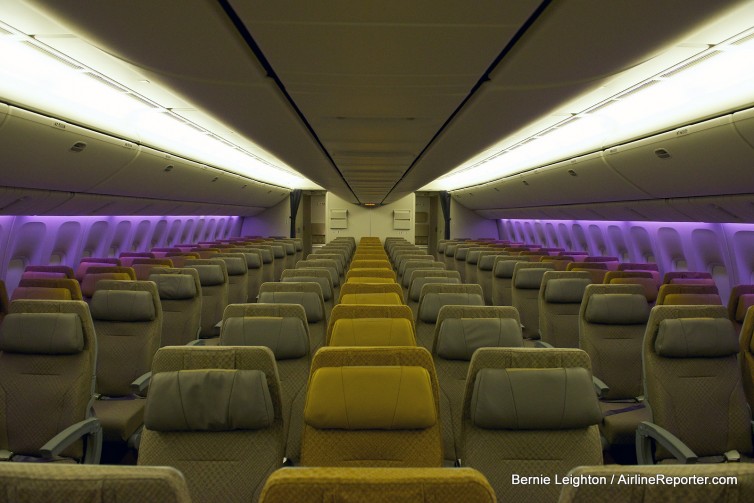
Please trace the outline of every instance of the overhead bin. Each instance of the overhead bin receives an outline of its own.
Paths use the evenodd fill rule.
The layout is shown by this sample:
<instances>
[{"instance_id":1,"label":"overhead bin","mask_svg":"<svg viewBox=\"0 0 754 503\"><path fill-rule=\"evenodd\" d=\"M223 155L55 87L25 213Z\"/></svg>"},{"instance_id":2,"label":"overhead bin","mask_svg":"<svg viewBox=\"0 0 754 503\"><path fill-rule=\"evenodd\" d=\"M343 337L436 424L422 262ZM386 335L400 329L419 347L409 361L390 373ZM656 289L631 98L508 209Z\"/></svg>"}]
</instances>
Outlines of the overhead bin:
<instances>
[{"instance_id":1,"label":"overhead bin","mask_svg":"<svg viewBox=\"0 0 754 503\"><path fill-rule=\"evenodd\" d=\"M51 213L54 209L70 199L74 193L43 190L28 189L13 187L0 187L0 214L33 215L38 215Z\"/></svg>"},{"instance_id":2,"label":"overhead bin","mask_svg":"<svg viewBox=\"0 0 754 503\"><path fill-rule=\"evenodd\" d=\"M480 209L504 205L508 207L520 207L625 200L645 199L651 197L647 193L641 190L616 173L604 160L603 152L596 152L481 185L452 192L454 196L465 206L471 209Z\"/></svg>"},{"instance_id":3,"label":"overhead bin","mask_svg":"<svg viewBox=\"0 0 754 503\"><path fill-rule=\"evenodd\" d=\"M111 176L134 159L139 151L135 144L16 107L4 105L0 109L0 149L3 167L0 171L0 185L77 192L86 191Z\"/></svg>"},{"instance_id":4,"label":"overhead bin","mask_svg":"<svg viewBox=\"0 0 754 503\"><path fill-rule=\"evenodd\" d=\"M605 151L605 158L608 164L629 181L654 197L662 198L750 193L754 192L754 178L751 167L754 162L754 148L742 138L741 129L748 133L754 127L746 120L737 130L733 114L684 127L648 138L611 148Z\"/></svg>"}]
</instances>

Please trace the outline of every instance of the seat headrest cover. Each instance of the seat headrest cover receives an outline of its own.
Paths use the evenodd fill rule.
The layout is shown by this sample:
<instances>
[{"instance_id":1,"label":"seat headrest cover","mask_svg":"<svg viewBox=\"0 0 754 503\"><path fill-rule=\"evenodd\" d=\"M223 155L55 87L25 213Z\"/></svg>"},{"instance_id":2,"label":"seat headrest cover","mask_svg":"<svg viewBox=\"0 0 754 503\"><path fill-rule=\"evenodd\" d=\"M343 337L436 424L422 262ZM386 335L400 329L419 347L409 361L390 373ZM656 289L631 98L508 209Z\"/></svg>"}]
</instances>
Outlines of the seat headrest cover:
<instances>
[{"instance_id":1,"label":"seat headrest cover","mask_svg":"<svg viewBox=\"0 0 754 503\"><path fill-rule=\"evenodd\" d=\"M495 266L494 272L494 276L498 278L512 278L515 267L518 262L522 262L524 260L503 260L497 262Z\"/></svg>"},{"instance_id":2,"label":"seat headrest cover","mask_svg":"<svg viewBox=\"0 0 754 503\"><path fill-rule=\"evenodd\" d=\"M546 301L552 303L580 303L587 285L591 282L585 278L557 278L550 280L546 283L544 295Z\"/></svg>"},{"instance_id":3,"label":"seat headrest cover","mask_svg":"<svg viewBox=\"0 0 754 503\"><path fill-rule=\"evenodd\" d=\"M279 245L275 244L277 245L271 245L272 250L275 258L284 258L286 255L285 248L283 245Z\"/></svg>"},{"instance_id":4,"label":"seat headrest cover","mask_svg":"<svg viewBox=\"0 0 754 503\"><path fill-rule=\"evenodd\" d=\"M644 324L647 322L649 315L649 309L646 297L640 294L595 294L589 297L584 319L590 323L619 325Z\"/></svg>"},{"instance_id":5,"label":"seat headrest cover","mask_svg":"<svg viewBox=\"0 0 754 503\"><path fill-rule=\"evenodd\" d=\"M261 253L244 253L246 261L247 269L258 269L262 267L262 260Z\"/></svg>"},{"instance_id":6,"label":"seat headrest cover","mask_svg":"<svg viewBox=\"0 0 754 503\"><path fill-rule=\"evenodd\" d=\"M610 284L639 284L643 289L647 302L655 302L658 294L658 289L655 281L653 278L633 277L620 277L618 278L614 278L610 280Z\"/></svg>"},{"instance_id":7,"label":"seat headrest cover","mask_svg":"<svg viewBox=\"0 0 754 503\"><path fill-rule=\"evenodd\" d=\"M346 294L342 296L340 303L343 304L371 304L394 305L399 305L404 304L397 293L388 292L386 293L362 293Z\"/></svg>"},{"instance_id":8,"label":"seat headrest cover","mask_svg":"<svg viewBox=\"0 0 754 503\"><path fill-rule=\"evenodd\" d=\"M439 330L436 348L438 356L450 360L464 360L469 361L475 350L484 347L522 347L523 343L521 327L516 320L509 318L450 318L444 320Z\"/></svg>"},{"instance_id":9,"label":"seat headrest cover","mask_svg":"<svg viewBox=\"0 0 754 503\"><path fill-rule=\"evenodd\" d=\"M68 278L66 274L62 272L40 271L24 271L22 274L21 279L61 279Z\"/></svg>"},{"instance_id":10,"label":"seat headrest cover","mask_svg":"<svg viewBox=\"0 0 754 503\"><path fill-rule=\"evenodd\" d=\"M541 268L523 268L516 271L513 286L520 289L539 289L541 285L544 274L549 269Z\"/></svg>"},{"instance_id":11,"label":"seat headrest cover","mask_svg":"<svg viewBox=\"0 0 754 503\"><path fill-rule=\"evenodd\" d=\"M247 274L248 269L245 260L238 257L219 257L224 261L226 265L227 272L229 276L235 276Z\"/></svg>"},{"instance_id":12,"label":"seat headrest cover","mask_svg":"<svg viewBox=\"0 0 754 503\"><path fill-rule=\"evenodd\" d=\"M341 318L334 323L329 345L334 346L415 346L416 344L411 321L405 318Z\"/></svg>"},{"instance_id":13,"label":"seat headrest cover","mask_svg":"<svg viewBox=\"0 0 754 503\"><path fill-rule=\"evenodd\" d=\"M559 430L583 428L601 423L602 417L593 387L590 373L582 367L573 368L513 369L484 368L477 373L470 406L471 420L478 427L488 429L526 430Z\"/></svg>"},{"instance_id":14,"label":"seat headrest cover","mask_svg":"<svg viewBox=\"0 0 754 503\"><path fill-rule=\"evenodd\" d=\"M714 279L710 278L687 278L680 277L676 278L672 278L670 281L670 284L693 285L705 285L716 286Z\"/></svg>"},{"instance_id":15,"label":"seat headrest cover","mask_svg":"<svg viewBox=\"0 0 754 503\"><path fill-rule=\"evenodd\" d=\"M271 349L277 360L301 358L308 354L309 342L306 329L301 319L292 317L255 317L236 317L226 318L223 322L220 344L226 346L265 346Z\"/></svg>"},{"instance_id":16,"label":"seat headrest cover","mask_svg":"<svg viewBox=\"0 0 754 503\"><path fill-rule=\"evenodd\" d=\"M736 308L735 319L738 322L743 322L747 311L749 307L754 306L754 294L742 294L739 298Z\"/></svg>"},{"instance_id":17,"label":"seat headrest cover","mask_svg":"<svg viewBox=\"0 0 754 503\"><path fill-rule=\"evenodd\" d=\"M81 320L76 313L13 313L6 315L0 327L0 351L12 353L57 355L62 354L74 354L82 352L84 348L84 338Z\"/></svg>"},{"instance_id":18,"label":"seat headrest cover","mask_svg":"<svg viewBox=\"0 0 754 503\"><path fill-rule=\"evenodd\" d=\"M146 291L108 290L97 290L92 297L90 304L90 310L94 320L124 322L145 322L155 320L156 316L155 308L151 294Z\"/></svg>"},{"instance_id":19,"label":"seat headrest cover","mask_svg":"<svg viewBox=\"0 0 754 503\"><path fill-rule=\"evenodd\" d=\"M185 274L153 274L149 276L149 281L155 282L161 299L168 300L182 300L191 299L197 296L196 286L193 277Z\"/></svg>"},{"instance_id":20,"label":"seat headrest cover","mask_svg":"<svg viewBox=\"0 0 754 503\"><path fill-rule=\"evenodd\" d=\"M484 271L491 271L494 265L494 262L497 255L492 254L490 255L486 255L479 258L478 263L478 269Z\"/></svg>"},{"instance_id":21,"label":"seat headrest cover","mask_svg":"<svg viewBox=\"0 0 754 503\"><path fill-rule=\"evenodd\" d=\"M394 366L365 366L361 367L327 367L316 369L310 381L304 413L305 422L316 429L335 429L358 430L376 429L385 430L426 429L436 424L436 407L429 373L424 367Z\"/></svg>"},{"instance_id":22,"label":"seat headrest cover","mask_svg":"<svg viewBox=\"0 0 754 503\"><path fill-rule=\"evenodd\" d=\"M213 264L199 264L195 265L186 266L196 269L199 275L201 286L211 286L222 285L225 281L222 269L219 265Z\"/></svg>"},{"instance_id":23,"label":"seat headrest cover","mask_svg":"<svg viewBox=\"0 0 754 503\"><path fill-rule=\"evenodd\" d=\"M655 342L655 350L658 355L672 358L717 357L724 357L737 354L739 350L738 337L734 330L731 322L726 318L683 318L679 319L666 319L659 322L658 332Z\"/></svg>"},{"instance_id":24,"label":"seat headrest cover","mask_svg":"<svg viewBox=\"0 0 754 503\"><path fill-rule=\"evenodd\" d=\"M420 301L421 290L424 285L430 283L453 284L461 284L460 278L456 277L449 277L444 276L440 277L421 277L415 279L411 282L409 296L412 301Z\"/></svg>"},{"instance_id":25,"label":"seat headrest cover","mask_svg":"<svg viewBox=\"0 0 754 503\"><path fill-rule=\"evenodd\" d=\"M307 321L311 323L322 321L325 315L320 298L315 292L276 292L264 291L259 294L258 303L269 303L298 304L303 306L307 317Z\"/></svg>"},{"instance_id":26,"label":"seat headrest cover","mask_svg":"<svg viewBox=\"0 0 754 503\"><path fill-rule=\"evenodd\" d=\"M484 300L480 295L467 293L440 293L433 292L425 294L422 300L419 309L419 319L424 322L429 323L435 323L441 307L448 305L460 305L481 306L485 305Z\"/></svg>"},{"instance_id":27,"label":"seat headrest cover","mask_svg":"<svg viewBox=\"0 0 754 503\"><path fill-rule=\"evenodd\" d=\"M274 411L265 373L259 370L202 369L161 372L152 376L144 417L144 424L150 430L163 432L174 431L216 431L253 430L265 428L274 422Z\"/></svg>"},{"instance_id":28,"label":"seat headrest cover","mask_svg":"<svg viewBox=\"0 0 754 503\"><path fill-rule=\"evenodd\" d=\"M281 279L282 282L292 282L296 283L305 282L319 283L323 293L323 300L327 301L332 298L332 290L329 278L321 277L309 276L302 274L303 275L287 276Z\"/></svg>"}]
</instances>

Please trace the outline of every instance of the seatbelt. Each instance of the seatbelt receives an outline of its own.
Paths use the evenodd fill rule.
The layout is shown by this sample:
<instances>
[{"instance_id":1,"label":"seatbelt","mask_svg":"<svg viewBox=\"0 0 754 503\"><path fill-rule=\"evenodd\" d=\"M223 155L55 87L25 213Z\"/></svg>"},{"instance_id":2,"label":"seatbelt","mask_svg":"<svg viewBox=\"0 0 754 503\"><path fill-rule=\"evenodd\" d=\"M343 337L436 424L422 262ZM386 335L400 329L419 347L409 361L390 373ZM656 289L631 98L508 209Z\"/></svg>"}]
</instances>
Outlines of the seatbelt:
<instances>
[{"instance_id":1,"label":"seatbelt","mask_svg":"<svg viewBox=\"0 0 754 503\"><path fill-rule=\"evenodd\" d=\"M603 415L604 417L640 409L645 407L645 403L638 403L619 409L615 409L604 412Z\"/></svg>"}]
</instances>

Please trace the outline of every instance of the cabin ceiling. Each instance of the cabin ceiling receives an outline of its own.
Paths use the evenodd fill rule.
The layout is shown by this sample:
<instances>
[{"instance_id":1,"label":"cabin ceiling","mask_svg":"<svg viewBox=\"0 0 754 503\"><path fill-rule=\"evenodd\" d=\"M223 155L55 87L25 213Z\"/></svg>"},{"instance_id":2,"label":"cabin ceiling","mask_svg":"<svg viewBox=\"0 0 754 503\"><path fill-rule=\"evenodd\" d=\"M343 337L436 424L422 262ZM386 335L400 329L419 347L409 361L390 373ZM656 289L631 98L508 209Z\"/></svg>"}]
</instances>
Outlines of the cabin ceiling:
<instances>
[{"instance_id":1,"label":"cabin ceiling","mask_svg":"<svg viewBox=\"0 0 754 503\"><path fill-rule=\"evenodd\" d=\"M319 185L352 202L387 203L413 192L563 103L649 58L718 13L742 1L657 2L653 0L582 0L549 2L536 0L420 1L389 0L378 2L331 1L155 0L147 2L91 2L83 0L31 0L27 2L70 29L70 34L40 33L39 37L75 36L138 69L146 78L170 88L190 105L206 111L242 136L247 137Z\"/></svg>"}]
</instances>

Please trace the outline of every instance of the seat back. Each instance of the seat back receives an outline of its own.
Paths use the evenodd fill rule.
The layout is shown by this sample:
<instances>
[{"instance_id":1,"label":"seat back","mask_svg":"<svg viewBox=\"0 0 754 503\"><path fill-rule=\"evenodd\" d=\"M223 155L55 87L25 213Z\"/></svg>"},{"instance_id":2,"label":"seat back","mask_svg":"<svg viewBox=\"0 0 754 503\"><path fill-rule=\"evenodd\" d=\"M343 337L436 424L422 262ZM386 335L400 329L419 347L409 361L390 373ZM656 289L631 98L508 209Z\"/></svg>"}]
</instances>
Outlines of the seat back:
<instances>
[{"instance_id":1,"label":"seat back","mask_svg":"<svg viewBox=\"0 0 754 503\"><path fill-rule=\"evenodd\" d=\"M711 273L702 271L669 271L663 277L663 284L711 285L715 284Z\"/></svg>"},{"instance_id":2,"label":"seat back","mask_svg":"<svg viewBox=\"0 0 754 503\"><path fill-rule=\"evenodd\" d=\"M440 309L435 327L432 352L438 359L438 366L440 360L456 362L463 362L463 369L467 368L473 354L477 349L484 347L519 347L523 346L519 314L517 310L510 306L468 306L446 305ZM455 372L454 378L465 380L465 370L459 373Z\"/></svg>"},{"instance_id":3,"label":"seat back","mask_svg":"<svg viewBox=\"0 0 754 503\"><path fill-rule=\"evenodd\" d=\"M511 283L515 265L520 262L528 262L528 260L520 258L513 258L507 255L495 256L492 273L492 297L494 305L503 306L508 306L512 305Z\"/></svg>"},{"instance_id":4,"label":"seat back","mask_svg":"<svg viewBox=\"0 0 754 503\"><path fill-rule=\"evenodd\" d=\"M754 309L747 309L740 332L739 343L740 358L742 373L742 382L745 394L750 407L754 410Z\"/></svg>"},{"instance_id":5,"label":"seat back","mask_svg":"<svg viewBox=\"0 0 754 503\"><path fill-rule=\"evenodd\" d=\"M165 257L171 260L173 267L182 268L186 266L186 261L200 259L200 255L198 253L190 252L183 252L179 251L177 252L166 252Z\"/></svg>"},{"instance_id":6,"label":"seat back","mask_svg":"<svg viewBox=\"0 0 754 503\"><path fill-rule=\"evenodd\" d=\"M479 253L476 276L477 282L482 287L484 294L486 305L493 305L492 293L492 280L493 278L492 271L494 264L495 257L505 253L498 249L494 248L487 248L486 250Z\"/></svg>"},{"instance_id":7,"label":"seat back","mask_svg":"<svg viewBox=\"0 0 754 503\"><path fill-rule=\"evenodd\" d=\"M435 269L415 269L411 270L408 289L408 300L415 302L420 301L421 290L425 284L433 283L462 284L459 271L447 271L443 269Z\"/></svg>"},{"instance_id":8,"label":"seat back","mask_svg":"<svg viewBox=\"0 0 754 503\"><path fill-rule=\"evenodd\" d=\"M670 283L661 285L657 297L656 305L723 305L716 286L715 285L683 284Z\"/></svg>"},{"instance_id":9,"label":"seat back","mask_svg":"<svg viewBox=\"0 0 754 503\"><path fill-rule=\"evenodd\" d=\"M0 327L0 402L4 405L0 409L0 448L20 455L39 456L40 448L62 430L89 417L94 393L94 382L97 345L94 329L88 306L82 301L18 300L11 303L8 314ZM84 454L83 442L77 442L63 452L63 456L80 459ZM99 452L89 452L90 456L99 457Z\"/></svg>"},{"instance_id":10,"label":"seat back","mask_svg":"<svg viewBox=\"0 0 754 503\"><path fill-rule=\"evenodd\" d=\"M544 274L549 270L554 270L551 264L541 262L529 263L515 263L513 275L511 279L511 305L518 309L522 325L523 338L539 339L539 292Z\"/></svg>"},{"instance_id":11,"label":"seat back","mask_svg":"<svg viewBox=\"0 0 754 503\"><path fill-rule=\"evenodd\" d=\"M361 283L347 282L342 285L339 295L338 304L342 303L357 304L356 300L360 297L364 300L368 300L364 295L377 294L392 294L388 302L391 304L404 304L403 292L399 284L393 282L389 283ZM376 303L374 302L363 302L366 303Z\"/></svg>"},{"instance_id":12,"label":"seat back","mask_svg":"<svg viewBox=\"0 0 754 503\"><path fill-rule=\"evenodd\" d=\"M267 477L283 463L285 436L280 383L273 353L266 347L207 347L162 347L155 356L152 381L145 411L145 425L141 440L138 465L173 466L185 475L193 501L253 501L257 499Z\"/></svg>"},{"instance_id":13,"label":"seat back","mask_svg":"<svg viewBox=\"0 0 754 503\"><path fill-rule=\"evenodd\" d=\"M156 284L163 313L163 323L161 341L160 346L184 345L198 338L201 327L202 303L202 290L198 271L193 268L170 268L158 267L153 269L148 279Z\"/></svg>"},{"instance_id":14,"label":"seat back","mask_svg":"<svg viewBox=\"0 0 754 503\"><path fill-rule=\"evenodd\" d=\"M603 398L610 399L630 399L643 395L641 348L649 312L649 308L640 285L599 285L591 284L586 287L579 315L579 345L591 358L593 373L610 388Z\"/></svg>"},{"instance_id":15,"label":"seat back","mask_svg":"<svg viewBox=\"0 0 754 503\"><path fill-rule=\"evenodd\" d=\"M73 269L69 266L55 265L29 265L31 266L26 266L22 275L21 279L50 278L52 279L57 278L61 278L76 279Z\"/></svg>"},{"instance_id":16,"label":"seat back","mask_svg":"<svg viewBox=\"0 0 754 503\"><path fill-rule=\"evenodd\" d=\"M601 262L572 262L567 265L566 270L569 271L586 271L591 277L592 283L604 283L604 278L608 271L607 263Z\"/></svg>"},{"instance_id":17,"label":"seat back","mask_svg":"<svg viewBox=\"0 0 754 503\"><path fill-rule=\"evenodd\" d=\"M318 503L327 499L338 501L379 501L388 495L391 500L406 503L422 503L429 501L436 503L453 503L464 501L483 503L492 503L496 501L494 493L484 476L475 470L467 468L452 469L436 468L319 468L300 467L289 469L281 469L271 475L263 490L260 503L287 503L293 501L304 503Z\"/></svg>"},{"instance_id":18,"label":"seat back","mask_svg":"<svg viewBox=\"0 0 754 503\"><path fill-rule=\"evenodd\" d=\"M749 307L754 306L754 285L736 285L731 290L727 306L728 310L728 316L734 324L735 331L740 332Z\"/></svg>"},{"instance_id":19,"label":"seat back","mask_svg":"<svg viewBox=\"0 0 754 503\"><path fill-rule=\"evenodd\" d=\"M0 485L7 494L19 496L11 501L64 501L68 503L87 503L95 501L103 503L136 503L144 500L171 503L191 503L191 498L183 475L175 469L166 467L104 466L88 465L84 466L49 463L1 463L0 468Z\"/></svg>"},{"instance_id":20,"label":"seat back","mask_svg":"<svg viewBox=\"0 0 754 503\"><path fill-rule=\"evenodd\" d=\"M738 361L739 343L724 306L676 306L655 306L650 315L643 344L644 380L645 398L651 410L653 422L679 438L698 456L717 456L734 449L743 454L752 454L751 412L746 401ZM655 455L657 460L673 457L659 445Z\"/></svg>"},{"instance_id":21,"label":"seat back","mask_svg":"<svg viewBox=\"0 0 754 503\"><path fill-rule=\"evenodd\" d=\"M281 276L281 282L311 282L318 283L322 290L324 302L333 300L333 293L334 289L332 283L331 275L328 270L321 268L302 268L298 269L285 269Z\"/></svg>"},{"instance_id":22,"label":"seat back","mask_svg":"<svg viewBox=\"0 0 754 503\"><path fill-rule=\"evenodd\" d=\"M340 274L338 270L338 263L332 259L312 259L310 258L306 260L301 260L296 263L295 268L326 268L331 273L333 284L336 288L340 286Z\"/></svg>"},{"instance_id":23,"label":"seat back","mask_svg":"<svg viewBox=\"0 0 754 503\"><path fill-rule=\"evenodd\" d=\"M404 267L401 277L401 283L404 288L409 288L411 279L413 271L424 269L428 269L445 270L446 264L432 260L408 260L403 262Z\"/></svg>"},{"instance_id":24,"label":"seat back","mask_svg":"<svg viewBox=\"0 0 754 503\"><path fill-rule=\"evenodd\" d=\"M35 298L55 300L83 300L81 289L79 283L75 279L65 278L28 278L20 280L19 285L13 293L13 299L28 299Z\"/></svg>"},{"instance_id":25,"label":"seat back","mask_svg":"<svg viewBox=\"0 0 754 503\"><path fill-rule=\"evenodd\" d=\"M193 268L197 270L200 279L202 298L202 308L200 338L211 338L219 335L219 330L216 326L221 320L225 308L229 303L229 280L226 263L221 259L191 259L185 261L185 267Z\"/></svg>"},{"instance_id":26,"label":"seat back","mask_svg":"<svg viewBox=\"0 0 754 503\"><path fill-rule=\"evenodd\" d=\"M160 345L163 315L156 284L150 281L118 281L104 280L99 282L90 303L90 309L96 332L98 349L97 362L97 392L104 396L111 397L128 396L132 394L131 383L139 376L150 371L154 355Z\"/></svg>"},{"instance_id":27,"label":"seat back","mask_svg":"<svg viewBox=\"0 0 754 503\"><path fill-rule=\"evenodd\" d=\"M501 501L556 501L560 488L558 484L523 485L511 483L512 475L562 477L572 468L582 465L597 465L602 463L602 450L598 426L602 418L593 389L588 355L579 349L481 348L471 358L464 396L460 455L463 465L479 470L486 476Z\"/></svg>"},{"instance_id":28,"label":"seat back","mask_svg":"<svg viewBox=\"0 0 754 503\"><path fill-rule=\"evenodd\" d=\"M116 266L110 266L99 264L89 264L80 282L81 289L84 299L90 299L97 288L97 283L102 280L108 280L131 281L136 280L136 275L134 269L130 267Z\"/></svg>"},{"instance_id":29,"label":"seat back","mask_svg":"<svg viewBox=\"0 0 754 503\"><path fill-rule=\"evenodd\" d=\"M579 313L582 299L586 288L591 282L591 278L588 273L581 271L556 271L552 270L544 272L538 298L539 316L539 326L541 340L555 347L566 347L575 348L579 347Z\"/></svg>"},{"instance_id":30,"label":"seat back","mask_svg":"<svg viewBox=\"0 0 754 503\"><path fill-rule=\"evenodd\" d=\"M374 305L338 304L332 310L325 338L325 345L344 345L342 341L352 339L359 345L367 345L366 342L379 338L384 338L382 334L375 333L371 328L368 333L355 332L355 326L349 322L355 319L366 319L370 320L383 319L395 319L408 320L411 336L415 340L415 328L413 320L413 315L409 307L404 305ZM341 333L335 344L332 339L336 326ZM395 330L404 331L404 327L400 326L403 322L398 322L390 328Z\"/></svg>"},{"instance_id":31,"label":"seat back","mask_svg":"<svg viewBox=\"0 0 754 503\"><path fill-rule=\"evenodd\" d=\"M298 304L304 306L308 323L316 323L322 321L326 322L326 313L322 291L319 284L310 282L287 282L285 283L264 283L260 286L259 303L284 304Z\"/></svg>"},{"instance_id":32,"label":"seat back","mask_svg":"<svg viewBox=\"0 0 754 503\"><path fill-rule=\"evenodd\" d=\"M392 267L390 263L387 259L381 260L375 259L371 260L365 259L358 259L352 261L350 265L351 269L361 268L376 269L388 269L392 271Z\"/></svg>"},{"instance_id":33,"label":"seat back","mask_svg":"<svg viewBox=\"0 0 754 503\"><path fill-rule=\"evenodd\" d=\"M133 268L135 273L135 278L138 280L147 280L151 274L152 270L156 267L173 267L173 263L172 260L165 258L152 258L132 257L129 267Z\"/></svg>"},{"instance_id":34,"label":"seat back","mask_svg":"<svg viewBox=\"0 0 754 503\"><path fill-rule=\"evenodd\" d=\"M403 467L442 466L443 455L439 413L439 388L431 356L425 349L416 347L373 347L369 348L323 347L314 355L308 386L302 440L301 464L306 466Z\"/></svg>"},{"instance_id":35,"label":"seat back","mask_svg":"<svg viewBox=\"0 0 754 503\"><path fill-rule=\"evenodd\" d=\"M480 286L476 284L427 284L423 286L418 308L418 313L417 320L424 323L435 324L441 308L446 305L484 306L483 293Z\"/></svg>"},{"instance_id":36,"label":"seat back","mask_svg":"<svg viewBox=\"0 0 754 503\"><path fill-rule=\"evenodd\" d=\"M75 278L81 282L90 267L95 267L111 265L120 266L121 264L120 260L116 258L106 258L86 257L81 260L75 272Z\"/></svg>"},{"instance_id":37,"label":"seat back","mask_svg":"<svg viewBox=\"0 0 754 503\"><path fill-rule=\"evenodd\" d=\"M356 278L387 278L394 282L396 281L396 274L392 269L380 268L357 268L351 267L346 274L346 281L350 281Z\"/></svg>"},{"instance_id":38,"label":"seat back","mask_svg":"<svg viewBox=\"0 0 754 503\"><path fill-rule=\"evenodd\" d=\"M656 280L653 276L651 271L608 271L605 275L603 283L608 284L637 284L642 286L647 302L653 305L657 301L658 289Z\"/></svg>"},{"instance_id":39,"label":"seat back","mask_svg":"<svg viewBox=\"0 0 754 503\"><path fill-rule=\"evenodd\" d=\"M248 296L248 276L249 272L247 264L246 258L243 254L223 252L213 256L222 260L225 262L228 275L228 304L239 303L246 303Z\"/></svg>"},{"instance_id":40,"label":"seat back","mask_svg":"<svg viewBox=\"0 0 754 503\"><path fill-rule=\"evenodd\" d=\"M246 302L255 302L258 295L259 287L263 281L264 275L264 264L261 251L257 250L253 250L248 248L239 247L233 249L233 253L239 253L243 255L247 266L247 298Z\"/></svg>"}]
</instances>

